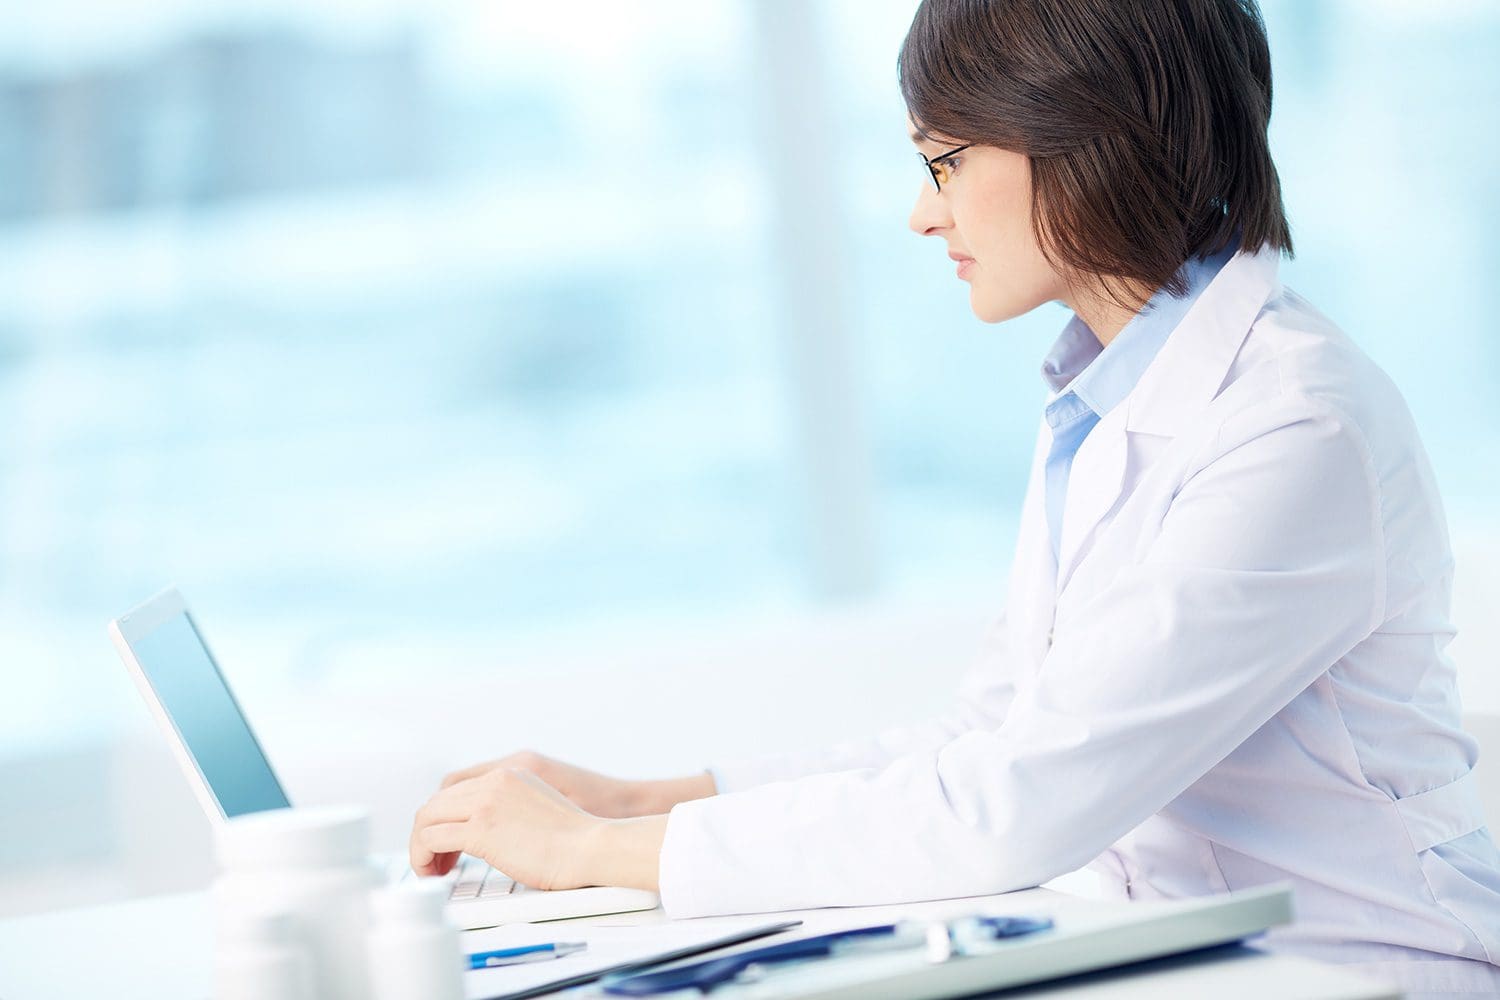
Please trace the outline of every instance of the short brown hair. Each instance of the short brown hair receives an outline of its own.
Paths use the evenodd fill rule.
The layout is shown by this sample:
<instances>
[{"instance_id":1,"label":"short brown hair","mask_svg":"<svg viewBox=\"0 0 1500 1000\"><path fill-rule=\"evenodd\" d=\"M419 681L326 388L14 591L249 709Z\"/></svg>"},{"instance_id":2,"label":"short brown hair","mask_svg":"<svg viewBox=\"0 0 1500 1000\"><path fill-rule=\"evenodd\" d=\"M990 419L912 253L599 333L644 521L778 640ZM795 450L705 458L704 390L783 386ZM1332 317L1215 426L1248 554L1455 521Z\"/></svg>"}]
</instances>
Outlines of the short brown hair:
<instances>
[{"instance_id":1,"label":"short brown hair","mask_svg":"<svg viewBox=\"0 0 1500 1000\"><path fill-rule=\"evenodd\" d=\"M1033 182L1032 225L1051 263L1070 274L1136 281L1180 295L1186 291L1179 270L1187 259L1221 250L1238 234L1246 250L1267 245L1291 254L1292 242L1266 134L1272 101L1269 47L1255 0L922 0L900 52L901 93L921 134L1004 148L1029 156Z\"/></svg>"}]
</instances>

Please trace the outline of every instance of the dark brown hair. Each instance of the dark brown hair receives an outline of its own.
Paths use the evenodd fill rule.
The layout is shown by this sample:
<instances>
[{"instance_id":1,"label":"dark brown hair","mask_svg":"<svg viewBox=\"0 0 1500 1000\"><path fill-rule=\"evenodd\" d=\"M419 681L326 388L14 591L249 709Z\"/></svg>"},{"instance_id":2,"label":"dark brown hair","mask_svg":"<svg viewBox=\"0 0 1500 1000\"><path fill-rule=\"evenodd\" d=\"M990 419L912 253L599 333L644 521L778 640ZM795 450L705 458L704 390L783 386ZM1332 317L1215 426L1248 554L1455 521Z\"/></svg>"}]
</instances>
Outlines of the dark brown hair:
<instances>
[{"instance_id":1,"label":"dark brown hair","mask_svg":"<svg viewBox=\"0 0 1500 1000\"><path fill-rule=\"evenodd\" d=\"M1054 266L1073 276L1098 276L1117 298L1121 279L1184 294L1179 267L1190 258L1221 250L1238 232L1244 249L1267 245L1291 254L1292 242L1266 134L1271 106L1271 57L1256 0L922 0L900 52L900 84L909 112L923 137L997 146L1029 156L1033 187L1032 224L1042 249Z\"/></svg>"}]
</instances>

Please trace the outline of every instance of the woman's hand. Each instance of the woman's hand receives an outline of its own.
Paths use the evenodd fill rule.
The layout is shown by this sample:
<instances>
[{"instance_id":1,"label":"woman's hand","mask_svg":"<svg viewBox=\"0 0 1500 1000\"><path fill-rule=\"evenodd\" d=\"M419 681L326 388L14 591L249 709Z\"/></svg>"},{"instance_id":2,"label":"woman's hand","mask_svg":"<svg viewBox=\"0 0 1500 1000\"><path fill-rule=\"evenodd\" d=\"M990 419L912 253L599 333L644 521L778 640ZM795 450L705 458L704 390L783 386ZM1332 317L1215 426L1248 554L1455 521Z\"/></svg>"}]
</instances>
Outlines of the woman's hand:
<instances>
[{"instance_id":1,"label":"woman's hand","mask_svg":"<svg viewBox=\"0 0 1500 1000\"><path fill-rule=\"evenodd\" d=\"M656 889L659 857L667 816L612 821L586 812L532 772L502 765L479 775L450 782L417 812L410 841L410 863L417 875L441 875L450 871L462 852L478 857L524 885L544 889L562 889L593 885L617 885Z\"/></svg>"},{"instance_id":2,"label":"woman's hand","mask_svg":"<svg viewBox=\"0 0 1500 1000\"><path fill-rule=\"evenodd\" d=\"M530 751L521 751L499 759L472 766L450 774L443 780L442 787L446 788L500 769L515 769L531 773L561 793L583 810L597 817L620 818L667 813L678 802L711 796L716 791L712 777L706 772L684 778L655 781L633 781L613 778Z\"/></svg>"},{"instance_id":3,"label":"woman's hand","mask_svg":"<svg viewBox=\"0 0 1500 1000\"><path fill-rule=\"evenodd\" d=\"M623 817L638 814L633 811L635 796L634 782L613 778L550 758L531 751L520 751L499 759L478 764L452 773L444 778L441 787L445 789L469 780L506 769L520 770L536 776L585 811L599 817Z\"/></svg>"}]
</instances>

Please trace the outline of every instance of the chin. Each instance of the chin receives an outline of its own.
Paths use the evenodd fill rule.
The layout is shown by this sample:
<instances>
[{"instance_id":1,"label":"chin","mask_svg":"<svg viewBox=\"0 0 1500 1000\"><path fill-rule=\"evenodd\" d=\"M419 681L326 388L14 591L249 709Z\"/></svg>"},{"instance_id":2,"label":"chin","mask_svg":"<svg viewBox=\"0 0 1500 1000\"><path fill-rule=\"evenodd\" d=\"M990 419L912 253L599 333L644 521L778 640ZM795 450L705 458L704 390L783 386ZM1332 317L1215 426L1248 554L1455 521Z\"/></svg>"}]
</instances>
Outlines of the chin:
<instances>
[{"instance_id":1,"label":"chin","mask_svg":"<svg viewBox=\"0 0 1500 1000\"><path fill-rule=\"evenodd\" d=\"M1052 299L1039 289L1020 294L1014 289L997 288L979 283L970 283L970 308L978 319L987 323L1001 323L1024 315Z\"/></svg>"},{"instance_id":2,"label":"chin","mask_svg":"<svg viewBox=\"0 0 1500 1000\"><path fill-rule=\"evenodd\" d=\"M1025 314L1035 307L993 293L978 286L971 286L970 293L971 310L980 321L987 323L1000 323Z\"/></svg>"}]
</instances>

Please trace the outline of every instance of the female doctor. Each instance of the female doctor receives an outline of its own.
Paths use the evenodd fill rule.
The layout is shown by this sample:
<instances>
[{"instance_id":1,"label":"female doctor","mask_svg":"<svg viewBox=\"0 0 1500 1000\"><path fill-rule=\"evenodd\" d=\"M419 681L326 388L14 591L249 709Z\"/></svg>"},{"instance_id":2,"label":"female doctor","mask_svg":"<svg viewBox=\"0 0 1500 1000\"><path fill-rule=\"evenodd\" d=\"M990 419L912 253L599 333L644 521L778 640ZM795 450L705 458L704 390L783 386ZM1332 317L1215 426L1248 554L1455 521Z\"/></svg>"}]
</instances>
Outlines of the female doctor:
<instances>
[{"instance_id":1,"label":"female doctor","mask_svg":"<svg viewBox=\"0 0 1500 1000\"><path fill-rule=\"evenodd\" d=\"M1266 34L1252 0L923 0L900 54L901 83L925 177L909 224L945 244L980 319L998 323L1059 300L1074 312L1041 367L1047 388L1005 612L949 716L809 755L782 755L670 781L620 781L527 752L454 773L416 816L409 849L417 873L444 873L464 851L542 889L608 884L657 889L671 917L979 895L1021 889L1089 864L1130 899L1192 896L1281 881L1295 886L1297 924L1270 936L1269 946L1360 966L1419 995L1500 993L1500 857L1481 816L1471 773L1478 748L1460 729L1448 614L1452 562L1438 490L1409 412L1394 385L1338 328L1277 279L1278 258L1292 247L1267 138L1271 88Z\"/></svg>"}]
</instances>

